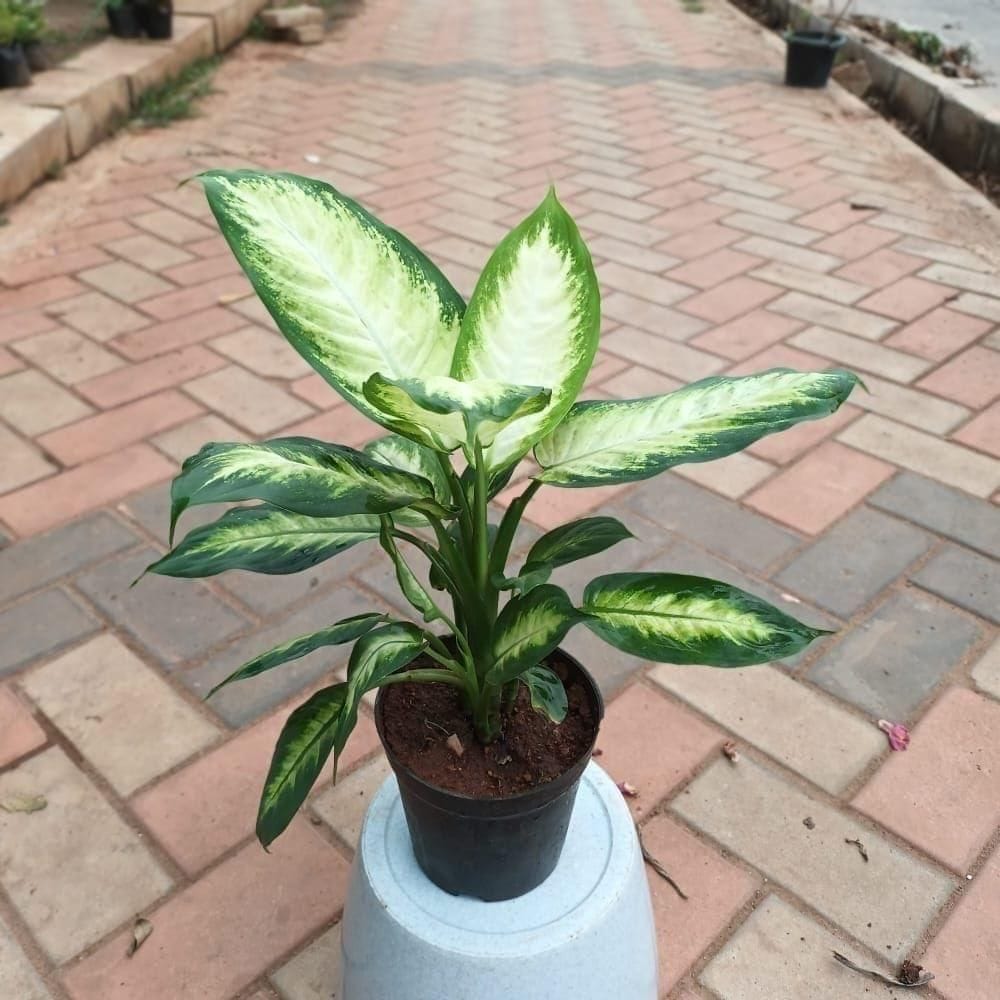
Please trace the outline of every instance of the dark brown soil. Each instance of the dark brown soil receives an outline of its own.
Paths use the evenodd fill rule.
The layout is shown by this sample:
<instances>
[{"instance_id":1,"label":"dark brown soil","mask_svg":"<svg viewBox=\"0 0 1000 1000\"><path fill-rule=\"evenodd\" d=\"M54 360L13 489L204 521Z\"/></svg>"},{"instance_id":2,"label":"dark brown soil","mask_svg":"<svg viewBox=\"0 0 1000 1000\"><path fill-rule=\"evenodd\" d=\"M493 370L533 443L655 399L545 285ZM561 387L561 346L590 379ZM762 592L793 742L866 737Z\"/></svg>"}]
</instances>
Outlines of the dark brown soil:
<instances>
[{"instance_id":1,"label":"dark brown soil","mask_svg":"<svg viewBox=\"0 0 1000 1000\"><path fill-rule=\"evenodd\" d=\"M581 758L593 744L598 724L585 685L571 675L568 665L553 655L547 663L565 682L570 707L566 719L558 726L531 708L526 689L521 685L516 703L504 723L504 729L498 741L485 747L476 740L471 719L462 706L459 690L444 684L397 684L384 689L382 724L384 740L394 755L420 778L437 787L479 798L502 798L522 793L556 778ZM446 745L449 735L456 734L464 750L460 757Z\"/></svg>"}]
</instances>

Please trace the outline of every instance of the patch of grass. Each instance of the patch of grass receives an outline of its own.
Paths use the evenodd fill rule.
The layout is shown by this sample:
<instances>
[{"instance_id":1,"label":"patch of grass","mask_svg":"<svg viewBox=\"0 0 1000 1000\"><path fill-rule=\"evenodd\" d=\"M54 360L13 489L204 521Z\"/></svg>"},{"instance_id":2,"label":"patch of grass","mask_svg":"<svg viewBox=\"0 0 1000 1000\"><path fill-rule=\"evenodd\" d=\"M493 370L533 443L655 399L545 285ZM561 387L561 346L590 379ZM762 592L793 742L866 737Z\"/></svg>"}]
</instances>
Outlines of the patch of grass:
<instances>
[{"instance_id":1,"label":"patch of grass","mask_svg":"<svg viewBox=\"0 0 1000 1000\"><path fill-rule=\"evenodd\" d=\"M45 168L45 177L49 180L55 180L60 178L63 173L63 164L58 161L53 161Z\"/></svg>"},{"instance_id":2,"label":"patch of grass","mask_svg":"<svg viewBox=\"0 0 1000 1000\"><path fill-rule=\"evenodd\" d=\"M220 62L219 57L212 57L194 62L184 69L179 75L148 91L142 96L133 114L133 121L140 125L148 127L163 127L174 121L194 117L196 113L195 103L212 92L212 80Z\"/></svg>"},{"instance_id":3,"label":"patch of grass","mask_svg":"<svg viewBox=\"0 0 1000 1000\"><path fill-rule=\"evenodd\" d=\"M680 0L683 9L688 13L698 14L703 13L705 9L700 0Z\"/></svg>"}]
</instances>

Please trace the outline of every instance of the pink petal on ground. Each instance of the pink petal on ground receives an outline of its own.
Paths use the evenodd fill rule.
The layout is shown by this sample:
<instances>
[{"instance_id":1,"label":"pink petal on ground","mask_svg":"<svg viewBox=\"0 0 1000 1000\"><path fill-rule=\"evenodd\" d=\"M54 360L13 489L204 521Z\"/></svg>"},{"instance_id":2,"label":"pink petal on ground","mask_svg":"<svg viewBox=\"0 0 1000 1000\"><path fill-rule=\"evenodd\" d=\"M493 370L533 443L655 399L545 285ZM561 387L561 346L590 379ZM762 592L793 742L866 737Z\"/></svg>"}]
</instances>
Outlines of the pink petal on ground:
<instances>
[{"instance_id":1,"label":"pink petal on ground","mask_svg":"<svg viewBox=\"0 0 1000 1000\"><path fill-rule=\"evenodd\" d=\"M910 733L906 726L900 723L893 723L883 719L878 721L878 728L887 734L892 751L903 751L907 749L910 741Z\"/></svg>"}]
</instances>

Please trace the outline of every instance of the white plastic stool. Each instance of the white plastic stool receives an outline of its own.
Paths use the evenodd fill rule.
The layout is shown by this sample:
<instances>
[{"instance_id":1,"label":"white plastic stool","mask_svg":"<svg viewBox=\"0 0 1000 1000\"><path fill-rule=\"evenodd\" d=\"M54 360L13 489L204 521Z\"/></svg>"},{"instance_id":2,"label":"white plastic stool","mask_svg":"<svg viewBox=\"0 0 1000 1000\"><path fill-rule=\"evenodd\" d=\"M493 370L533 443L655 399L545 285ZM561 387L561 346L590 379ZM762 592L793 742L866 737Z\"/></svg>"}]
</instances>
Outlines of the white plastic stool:
<instances>
[{"instance_id":1,"label":"white plastic stool","mask_svg":"<svg viewBox=\"0 0 1000 1000\"><path fill-rule=\"evenodd\" d=\"M343 923L343 982L339 1000L569 1000L657 1000L657 961L654 925L644 867L632 819L618 787L592 762L582 777L563 853L553 874L533 892L514 900L492 903L447 894L429 881L416 864L394 776L386 780L371 804L360 836Z\"/></svg>"}]
</instances>

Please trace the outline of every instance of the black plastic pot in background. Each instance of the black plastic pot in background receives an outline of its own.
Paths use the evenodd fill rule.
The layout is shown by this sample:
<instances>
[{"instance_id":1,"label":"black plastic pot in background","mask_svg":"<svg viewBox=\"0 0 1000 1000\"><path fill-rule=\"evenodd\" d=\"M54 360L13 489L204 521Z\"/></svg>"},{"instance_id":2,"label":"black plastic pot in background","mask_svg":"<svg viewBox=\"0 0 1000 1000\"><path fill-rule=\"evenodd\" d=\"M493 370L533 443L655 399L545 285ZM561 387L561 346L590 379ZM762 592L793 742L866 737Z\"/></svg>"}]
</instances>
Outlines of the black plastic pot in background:
<instances>
[{"instance_id":1,"label":"black plastic pot in background","mask_svg":"<svg viewBox=\"0 0 1000 1000\"><path fill-rule=\"evenodd\" d=\"M787 46L785 84L794 87L821 88L826 86L831 74L837 52L846 43L846 37L841 34L830 34L820 31L796 31L785 34Z\"/></svg>"},{"instance_id":2,"label":"black plastic pot in background","mask_svg":"<svg viewBox=\"0 0 1000 1000\"><path fill-rule=\"evenodd\" d=\"M22 43L26 59L32 72L41 72L50 68L50 61L41 41L35 41Z\"/></svg>"},{"instance_id":3,"label":"black plastic pot in background","mask_svg":"<svg viewBox=\"0 0 1000 1000\"><path fill-rule=\"evenodd\" d=\"M384 740L382 715L384 687L376 700L376 725L396 777L416 859L424 872L437 886L454 895L466 895L492 902L520 897L540 885L555 869L563 848L581 775L591 758L593 744L576 763L556 779L518 795L499 799L480 799L441 789L422 780L397 759ZM603 700L595 681L575 659L560 649L556 654L570 667L571 679L584 683L594 716L599 724L604 712Z\"/></svg>"},{"instance_id":4,"label":"black plastic pot in background","mask_svg":"<svg viewBox=\"0 0 1000 1000\"><path fill-rule=\"evenodd\" d=\"M127 0L116 6L105 7L110 31L112 35L122 38L137 38L142 36L142 27L135 7Z\"/></svg>"},{"instance_id":5,"label":"black plastic pot in background","mask_svg":"<svg viewBox=\"0 0 1000 1000\"><path fill-rule=\"evenodd\" d=\"M168 0L145 0L145 2L136 5L136 10L142 29L149 38L159 40L172 38L172 3Z\"/></svg>"},{"instance_id":6,"label":"black plastic pot in background","mask_svg":"<svg viewBox=\"0 0 1000 1000\"><path fill-rule=\"evenodd\" d=\"M30 85L31 80L31 72L23 48L18 44L0 47L0 88L19 87Z\"/></svg>"}]
</instances>

